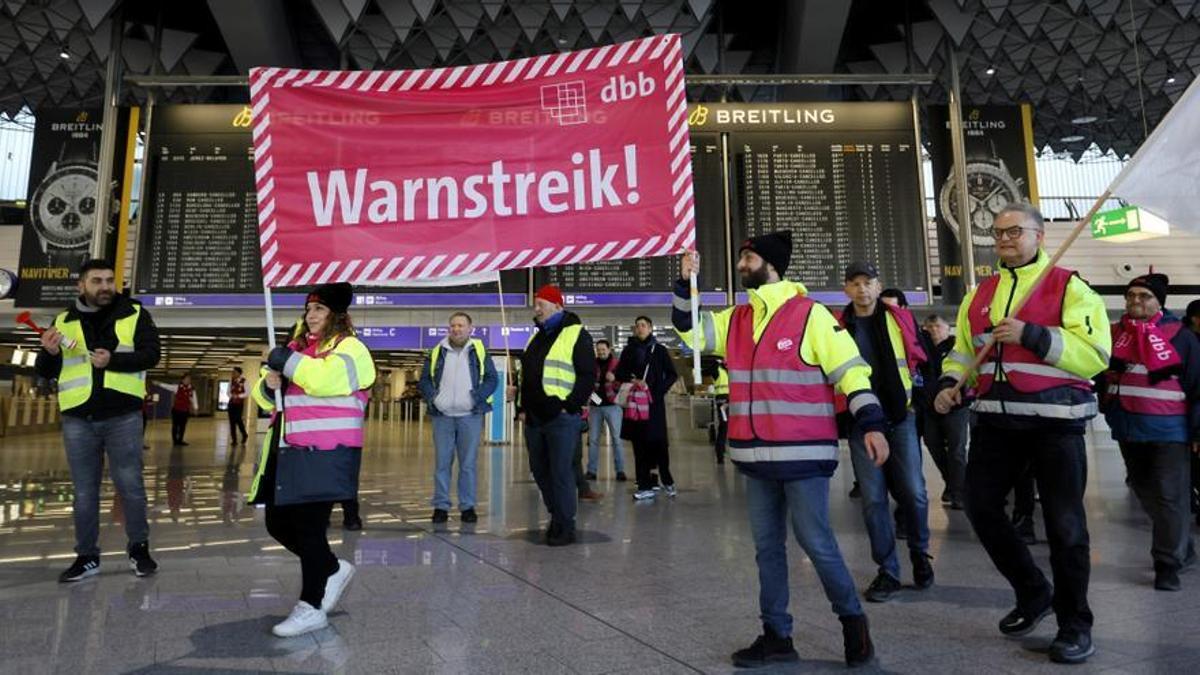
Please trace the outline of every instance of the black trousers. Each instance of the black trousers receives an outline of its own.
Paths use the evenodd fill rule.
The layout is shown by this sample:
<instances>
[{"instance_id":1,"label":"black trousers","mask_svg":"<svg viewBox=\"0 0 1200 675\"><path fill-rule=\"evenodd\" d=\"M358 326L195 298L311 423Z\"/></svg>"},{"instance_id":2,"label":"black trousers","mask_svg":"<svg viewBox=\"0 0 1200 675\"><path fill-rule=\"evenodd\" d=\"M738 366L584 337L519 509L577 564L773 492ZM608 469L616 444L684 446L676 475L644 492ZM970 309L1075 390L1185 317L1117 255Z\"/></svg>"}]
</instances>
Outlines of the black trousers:
<instances>
[{"instance_id":1,"label":"black trousers","mask_svg":"<svg viewBox=\"0 0 1200 675\"><path fill-rule=\"evenodd\" d=\"M180 444L183 442L187 424L191 413L187 411L172 410L172 439L174 444Z\"/></svg>"},{"instance_id":2,"label":"black trousers","mask_svg":"<svg viewBox=\"0 0 1200 675\"><path fill-rule=\"evenodd\" d=\"M964 407L944 415L929 411L924 413L921 420L924 432L923 436L925 444L946 485L947 491L953 501L961 501L966 468L970 415L969 408Z\"/></svg>"},{"instance_id":3,"label":"black trousers","mask_svg":"<svg viewBox=\"0 0 1200 675\"><path fill-rule=\"evenodd\" d=\"M675 485L669 466L669 446L666 440L651 442L636 439L632 443L635 459L635 467L637 488L639 491L653 489L655 483L651 477L652 471L657 467L661 483L665 486Z\"/></svg>"},{"instance_id":4,"label":"black trousers","mask_svg":"<svg viewBox=\"0 0 1200 675\"><path fill-rule=\"evenodd\" d=\"M282 506L271 504L266 505L265 521L268 532L279 544L301 559L302 587L300 599L318 609L323 599L328 578L338 570L339 564L328 543L327 530L333 502L317 502Z\"/></svg>"},{"instance_id":5,"label":"black trousers","mask_svg":"<svg viewBox=\"0 0 1200 675\"><path fill-rule=\"evenodd\" d=\"M1026 467L1017 480L1013 490L1014 504L1012 516L1014 521L1021 517L1030 517L1034 515L1036 497L1035 480L1032 464Z\"/></svg>"},{"instance_id":6,"label":"black trousers","mask_svg":"<svg viewBox=\"0 0 1200 675\"><path fill-rule=\"evenodd\" d=\"M1047 431L1011 431L977 426L972 432L972 440L966 475L966 510L973 527L993 563L1014 589L1018 608L1033 612L1051 598L1061 632L1072 638L1080 634L1089 634L1094 620L1087 599L1090 570L1090 546L1083 500L1087 474L1085 443L1082 434ZM1030 467L1040 492L1054 584L1048 582L1005 513L1006 497L1019 481L1026 467Z\"/></svg>"},{"instance_id":7,"label":"black trousers","mask_svg":"<svg viewBox=\"0 0 1200 675\"><path fill-rule=\"evenodd\" d=\"M715 444L715 453L717 461L723 461L726 453L727 438L728 430L728 397L717 397L714 402L716 409L717 426Z\"/></svg>"},{"instance_id":8,"label":"black trousers","mask_svg":"<svg viewBox=\"0 0 1200 675\"><path fill-rule=\"evenodd\" d=\"M245 442L248 437L244 421L244 404L231 404L228 407L229 424L230 428L230 441L233 442L237 437L237 432L240 431L242 442Z\"/></svg>"},{"instance_id":9,"label":"black trousers","mask_svg":"<svg viewBox=\"0 0 1200 675\"><path fill-rule=\"evenodd\" d=\"M1190 531L1190 483L1189 466L1191 453L1187 443L1126 443L1122 442L1120 447L1134 493L1152 521L1152 538L1151 553L1154 565L1176 570L1181 568L1192 546Z\"/></svg>"}]
</instances>

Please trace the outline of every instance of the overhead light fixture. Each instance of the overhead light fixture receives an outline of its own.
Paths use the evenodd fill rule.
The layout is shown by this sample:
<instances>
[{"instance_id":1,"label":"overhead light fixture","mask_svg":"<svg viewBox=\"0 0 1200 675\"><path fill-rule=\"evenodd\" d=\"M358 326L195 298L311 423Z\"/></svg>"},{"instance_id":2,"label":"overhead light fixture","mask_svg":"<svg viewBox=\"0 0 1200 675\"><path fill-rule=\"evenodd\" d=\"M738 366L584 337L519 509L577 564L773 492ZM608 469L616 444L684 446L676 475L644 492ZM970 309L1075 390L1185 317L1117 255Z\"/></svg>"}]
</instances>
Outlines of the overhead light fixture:
<instances>
[{"instance_id":1,"label":"overhead light fixture","mask_svg":"<svg viewBox=\"0 0 1200 675\"><path fill-rule=\"evenodd\" d=\"M1070 136L1061 137L1060 141L1064 143L1072 143L1084 140L1086 138L1081 135L1070 135Z\"/></svg>"},{"instance_id":2,"label":"overhead light fixture","mask_svg":"<svg viewBox=\"0 0 1200 675\"><path fill-rule=\"evenodd\" d=\"M1173 84L1176 82L1176 78L1173 76L1167 78L1166 83L1169 84Z\"/></svg>"},{"instance_id":3,"label":"overhead light fixture","mask_svg":"<svg viewBox=\"0 0 1200 675\"><path fill-rule=\"evenodd\" d=\"M70 53L65 49L62 49L59 54L60 58L64 59L65 60L69 60L71 57Z\"/></svg>"},{"instance_id":4,"label":"overhead light fixture","mask_svg":"<svg viewBox=\"0 0 1200 675\"><path fill-rule=\"evenodd\" d=\"M1071 120L1071 123L1077 125L1089 124L1094 122L1100 119L1096 116L1086 115L1084 116L1077 117Z\"/></svg>"},{"instance_id":5,"label":"overhead light fixture","mask_svg":"<svg viewBox=\"0 0 1200 675\"><path fill-rule=\"evenodd\" d=\"M995 74L996 70L994 67L990 67L985 70L985 74L990 76Z\"/></svg>"}]
</instances>

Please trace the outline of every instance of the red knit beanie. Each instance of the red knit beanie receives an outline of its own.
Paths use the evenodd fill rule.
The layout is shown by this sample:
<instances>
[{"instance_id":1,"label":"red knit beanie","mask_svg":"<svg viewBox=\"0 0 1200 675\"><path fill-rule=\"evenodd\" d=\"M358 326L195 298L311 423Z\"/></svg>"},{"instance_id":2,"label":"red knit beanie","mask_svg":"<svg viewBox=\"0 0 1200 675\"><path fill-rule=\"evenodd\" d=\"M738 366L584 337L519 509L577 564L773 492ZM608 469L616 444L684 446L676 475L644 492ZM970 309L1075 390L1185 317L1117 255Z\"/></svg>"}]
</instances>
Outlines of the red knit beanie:
<instances>
[{"instance_id":1,"label":"red knit beanie","mask_svg":"<svg viewBox=\"0 0 1200 675\"><path fill-rule=\"evenodd\" d=\"M537 291L535 295L535 299L541 299L552 303L562 307L565 303L562 292L555 286L551 284L546 284Z\"/></svg>"}]
</instances>

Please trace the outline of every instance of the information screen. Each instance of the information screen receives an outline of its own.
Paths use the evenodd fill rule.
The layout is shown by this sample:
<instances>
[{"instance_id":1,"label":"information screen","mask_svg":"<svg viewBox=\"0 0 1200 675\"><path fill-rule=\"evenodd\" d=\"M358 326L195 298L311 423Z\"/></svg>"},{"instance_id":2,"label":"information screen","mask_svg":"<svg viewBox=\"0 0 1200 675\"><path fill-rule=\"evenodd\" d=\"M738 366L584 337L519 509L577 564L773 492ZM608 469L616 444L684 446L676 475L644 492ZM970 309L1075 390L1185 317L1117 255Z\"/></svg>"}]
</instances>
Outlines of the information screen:
<instances>
[{"instance_id":1,"label":"information screen","mask_svg":"<svg viewBox=\"0 0 1200 675\"><path fill-rule=\"evenodd\" d=\"M672 256L539 268L535 269L535 284L553 283L562 289L571 305L659 305L671 303L671 288L679 273L678 256ZM728 258L726 237L722 140L719 134L693 134L691 140L696 226L696 247L701 256L700 287L707 292L704 302L726 304Z\"/></svg>"},{"instance_id":2,"label":"information screen","mask_svg":"<svg viewBox=\"0 0 1200 675\"><path fill-rule=\"evenodd\" d=\"M699 104L692 107L693 128L715 129L729 133L732 239L736 242L773 231L791 230L794 250L786 277L803 282L812 291L841 291L845 266L860 259L877 264L884 285L911 291L927 291L926 258L916 143L911 105L904 103L816 103L812 104Z\"/></svg>"}]
</instances>

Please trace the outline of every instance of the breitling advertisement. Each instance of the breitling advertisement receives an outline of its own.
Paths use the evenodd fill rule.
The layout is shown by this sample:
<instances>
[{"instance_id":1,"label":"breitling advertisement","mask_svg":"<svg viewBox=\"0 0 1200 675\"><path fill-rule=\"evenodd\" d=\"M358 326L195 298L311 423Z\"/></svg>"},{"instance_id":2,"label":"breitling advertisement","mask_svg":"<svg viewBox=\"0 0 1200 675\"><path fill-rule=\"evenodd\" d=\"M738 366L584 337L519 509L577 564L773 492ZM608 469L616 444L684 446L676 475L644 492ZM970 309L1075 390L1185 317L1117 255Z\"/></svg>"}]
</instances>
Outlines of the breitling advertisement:
<instances>
[{"instance_id":1,"label":"breitling advertisement","mask_svg":"<svg viewBox=\"0 0 1200 675\"><path fill-rule=\"evenodd\" d=\"M977 281L992 275L997 261L991 231L994 217L1009 202L1025 202L1037 204L1038 200L1033 152L1031 107L1027 103L1019 106L963 106L963 114L969 223L959 223L958 188L954 174L948 106L929 106L931 162L932 166L943 301L948 304L959 303L964 296L961 237L969 237L974 246L974 259Z\"/></svg>"},{"instance_id":2,"label":"breitling advertisement","mask_svg":"<svg viewBox=\"0 0 1200 675\"><path fill-rule=\"evenodd\" d=\"M106 218L96 213L99 153L101 145L101 109L49 109L37 111L29 183L28 210L21 242L19 280L16 296L17 307L62 307L75 298L78 268L88 255L97 224L108 229L108 258L112 259L116 249L120 191L116 178L110 187L112 211ZM113 174L119 179L125 162L125 143L118 142ZM118 138L124 138L129 119L128 110L122 109L118 119Z\"/></svg>"}]
</instances>

